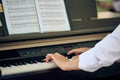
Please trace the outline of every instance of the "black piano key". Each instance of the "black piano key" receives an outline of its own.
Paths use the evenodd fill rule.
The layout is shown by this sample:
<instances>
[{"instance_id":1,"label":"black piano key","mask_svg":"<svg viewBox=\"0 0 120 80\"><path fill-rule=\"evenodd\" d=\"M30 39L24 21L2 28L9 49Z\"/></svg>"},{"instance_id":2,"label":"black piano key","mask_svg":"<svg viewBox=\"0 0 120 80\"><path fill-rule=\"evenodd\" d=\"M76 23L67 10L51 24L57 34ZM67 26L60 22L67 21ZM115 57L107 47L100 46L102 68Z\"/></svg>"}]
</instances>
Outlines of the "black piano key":
<instances>
[{"instance_id":1,"label":"black piano key","mask_svg":"<svg viewBox=\"0 0 120 80\"><path fill-rule=\"evenodd\" d=\"M44 58L45 59L44 57L42 60L41 58L41 62L45 62Z\"/></svg>"},{"instance_id":2,"label":"black piano key","mask_svg":"<svg viewBox=\"0 0 120 80\"><path fill-rule=\"evenodd\" d=\"M1 67L7 67L7 65L5 64L1 64Z\"/></svg>"},{"instance_id":3,"label":"black piano key","mask_svg":"<svg viewBox=\"0 0 120 80\"><path fill-rule=\"evenodd\" d=\"M5 67L11 67L11 64L3 64L0 66Z\"/></svg>"},{"instance_id":4,"label":"black piano key","mask_svg":"<svg viewBox=\"0 0 120 80\"><path fill-rule=\"evenodd\" d=\"M0 64L0 66L5 67L10 67L11 65L10 61L1 61Z\"/></svg>"},{"instance_id":5,"label":"black piano key","mask_svg":"<svg viewBox=\"0 0 120 80\"><path fill-rule=\"evenodd\" d=\"M18 66L18 63L14 63L11 65Z\"/></svg>"},{"instance_id":6,"label":"black piano key","mask_svg":"<svg viewBox=\"0 0 120 80\"><path fill-rule=\"evenodd\" d=\"M38 63L38 61L37 60L33 60L33 63Z\"/></svg>"},{"instance_id":7,"label":"black piano key","mask_svg":"<svg viewBox=\"0 0 120 80\"><path fill-rule=\"evenodd\" d=\"M8 65L7 63L7 67L11 67L13 65L9 63Z\"/></svg>"},{"instance_id":8,"label":"black piano key","mask_svg":"<svg viewBox=\"0 0 120 80\"><path fill-rule=\"evenodd\" d=\"M22 64L23 60L17 59L19 60L12 60L11 64L15 66L22 65L24 64Z\"/></svg>"},{"instance_id":9,"label":"black piano key","mask_svg":"<svg viewBox=\"0 0 120 80\"><path fill-rule=\"evenodd\" d=\"M20 62L24 65L28 64L24 61Z\"/></svg>"},{"instance_id":10,"label":"black piano key","mask_svg":"<svg viewBox=\"0 0 120 80\"><path fill-rule=\"evenodd\" d=\"M31 64L33 64L35 62L31 60L30 63Z\"/></svg>"}]
</instances>

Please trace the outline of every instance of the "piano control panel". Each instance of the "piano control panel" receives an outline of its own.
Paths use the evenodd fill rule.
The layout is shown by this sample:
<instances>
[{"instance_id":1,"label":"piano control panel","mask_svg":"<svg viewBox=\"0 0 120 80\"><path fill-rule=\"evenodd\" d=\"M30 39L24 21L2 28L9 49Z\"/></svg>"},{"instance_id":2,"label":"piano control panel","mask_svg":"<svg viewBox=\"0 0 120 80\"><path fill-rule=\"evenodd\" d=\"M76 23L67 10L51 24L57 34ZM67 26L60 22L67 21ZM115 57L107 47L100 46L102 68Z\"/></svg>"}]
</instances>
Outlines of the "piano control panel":
<instances>
[{"instance_id":1,"label":"piano control panel","mask_svg":"<svg viewBox=\"0 0 120 80\"><path fill-rule=\"evenodd\" d=\"M29 57L45 56L49 53L53 53L57 52L62 54L66 56L67 56L66 53L71 50L76 48L85 47L93 47L97 41L93 41L95 42L91 42L79 43L68 44L58 45L51 46L39 47L32 48L24 49L17 50L17 52L20 56L24 58Z\"/></svg>"},{"instance_id":2,"label":"piano control panel","mask_svg":"<svg viewBox=\"0 0 120 80\"><path fill-rule=\"evenodd\" d=\"M69 58L70 58L75 55L69 55L68 57L67 52L70 51L72 49L83 47L92 47L99 41L93 41L91 42L75 43L70 44L56 45L52 46L38 47L32 48L20 49L16 50L2 51L0 53L0 65L1 75L4 76L10 75L23 73L30 72L45 70L51 69L57 67L54 63L45 63L43 60L48 53L53 53L57 52Z\"/></svg>"}]
</instances>

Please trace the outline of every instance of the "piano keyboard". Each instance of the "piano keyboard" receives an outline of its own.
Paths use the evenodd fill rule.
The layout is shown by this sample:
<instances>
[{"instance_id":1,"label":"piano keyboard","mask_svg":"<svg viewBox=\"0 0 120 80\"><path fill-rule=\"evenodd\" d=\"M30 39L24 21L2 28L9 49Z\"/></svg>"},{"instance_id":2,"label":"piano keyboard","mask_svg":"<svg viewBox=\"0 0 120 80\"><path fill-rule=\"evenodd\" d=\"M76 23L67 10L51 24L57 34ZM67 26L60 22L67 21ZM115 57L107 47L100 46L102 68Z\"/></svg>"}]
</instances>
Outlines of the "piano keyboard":
<instances>
[{"instance_id":1,"label":"piano keyboard","mask_svg":"<svg viewBox=\"0 0 120 80\"><path fill-rule=\"evenodd\" d=\"M2 76L6 76L10 75L19 74L30 72L39 71L47 70L55 68L57 68L57 65L53 62L45 63L47 62L35 62L37 63L30 64L26 63L28 64L15 66L14 65L7 67L0 67L1 73Z\"/></svg>"},{"instance_id":2,"label":"piano keyboard","mask_svg":"<svg viewBox=\"0 0 120 80\"><path fill-rule=\"evenodd\" d=\"M41 47L31 48L23 49L13 50L0 52L0 68L1 76L7 76L17 74L27 73L32 72L49 70L50 69L57 68L57 65L53 62L51 62L47 63L43 61L43 60L48 53L51 53L58 52L67 57L70 58L75 55L70 55L69 57L66 53L70 50L72 49L82 47L80 46L84 47L84 44L86 47L86 45L89 47L93 46L96 42L97 41L90 43L89 42L83 43L66 44L60 45L51 46ZM90 46L88 46L89 44Z\"/></svg>"},{"instance_id":3,"label":"piano keyboard","mask_svg":"<svg viewBox=\"0 0 120 80\"><path fill-rule=\"evenodd\" d=\"M17 74L28 73L29 72L42 71L52 69L57 68L57 65L53 62L52 61L47 63L43 60L45 57L46 56L42 57L44 56L40 56L38 57L25 58L21 58L19 57L15 59L11 59L0 61L0 64L1 76L7 76Z\"/></svg>"}]
</instances>

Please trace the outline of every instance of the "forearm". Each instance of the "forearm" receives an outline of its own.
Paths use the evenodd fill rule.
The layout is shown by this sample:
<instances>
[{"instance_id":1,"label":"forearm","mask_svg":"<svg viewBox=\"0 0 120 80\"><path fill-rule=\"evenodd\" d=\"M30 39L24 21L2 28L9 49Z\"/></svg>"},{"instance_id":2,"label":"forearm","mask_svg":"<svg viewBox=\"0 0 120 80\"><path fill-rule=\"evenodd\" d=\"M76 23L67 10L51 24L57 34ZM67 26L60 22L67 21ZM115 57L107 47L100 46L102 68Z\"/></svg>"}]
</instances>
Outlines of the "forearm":
<instances>
[{"instance_id":1,"label":"forearm","mask_svg":"<svg viewBox=\"0 0 120 80\"><path fill-rule=\"evenodd\" d=\"M53 54L52 60L53 58L53 60L62 70L67 71L74 70L78 70L79 68L78 67L78 63L79 59L78 61L78 56L73 57L72 59L68 59L61 55L57 53Z\"/></svg>"},{"instance_id":2,"label":"forearm","mask_svg":"<svg viewBox=\"0 0 120 80\"><path fill-rule=\"evenodd\" d=\"M79 65L78 67L79 61L79 55L73 57L66 63L66 67L70 70L80 70Z\"/></svg>"},{"instance_id":3,"label":"forearm","mask_svg":"<svg viewBox=\"0 0 120 80\"><path fill-rule=\"evenodd\" d=\"M66 64L69 60L63 56L57 53L53 54L53 58L52 56L53 61L57 64L60 69L65 70L69 70L66 68Z\"/></svg>"}]
</instances>

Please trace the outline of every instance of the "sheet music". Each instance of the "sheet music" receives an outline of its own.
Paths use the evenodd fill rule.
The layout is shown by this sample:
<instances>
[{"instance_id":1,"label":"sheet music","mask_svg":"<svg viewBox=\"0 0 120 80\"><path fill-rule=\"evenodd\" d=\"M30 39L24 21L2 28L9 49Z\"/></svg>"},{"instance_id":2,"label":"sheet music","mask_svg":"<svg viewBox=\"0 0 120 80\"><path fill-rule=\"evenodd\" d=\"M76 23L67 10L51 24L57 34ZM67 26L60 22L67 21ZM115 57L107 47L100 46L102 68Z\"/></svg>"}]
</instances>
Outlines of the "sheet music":
<instances>
[{"instance_id":1,"label":"sheet music","mask_svg":"<svg viewBox=\"0 0 120 80\"><path fill-rule=\"evenodd\" d=\"M66 10L64 0L35 0L37 11L38 16L41 30L41 32L47 32L62 31L68 31L70 30L70 26Z\"/></svg>"},{"instance_id":2,"label":"sheet music","mask_svg":"<svg viewBox=\"0 0 120 80\"><path fill-rule=\"evenodd\" d=\"M68 31L70 30L70 26L67 14L65 5L64 0L2 0L3 5L4 9L4 13L5 15L7 26L9 34L9 35L16 34L32 33L37 32L42 32L40 33L47 32L64 31Z\"/></svg>"},{"instance_id":3,"label":"sheet music","mask_svg":"<svg viewBox=\"0 0 120 80\"><path fill-rule=\"evenodd\" d=\"M5 16L8 30L9 34L16 34L29 33L36 32L40 32L38 21L36 11L34 0L2 0L4 9Z\"/></svg>"}]
</instances>

